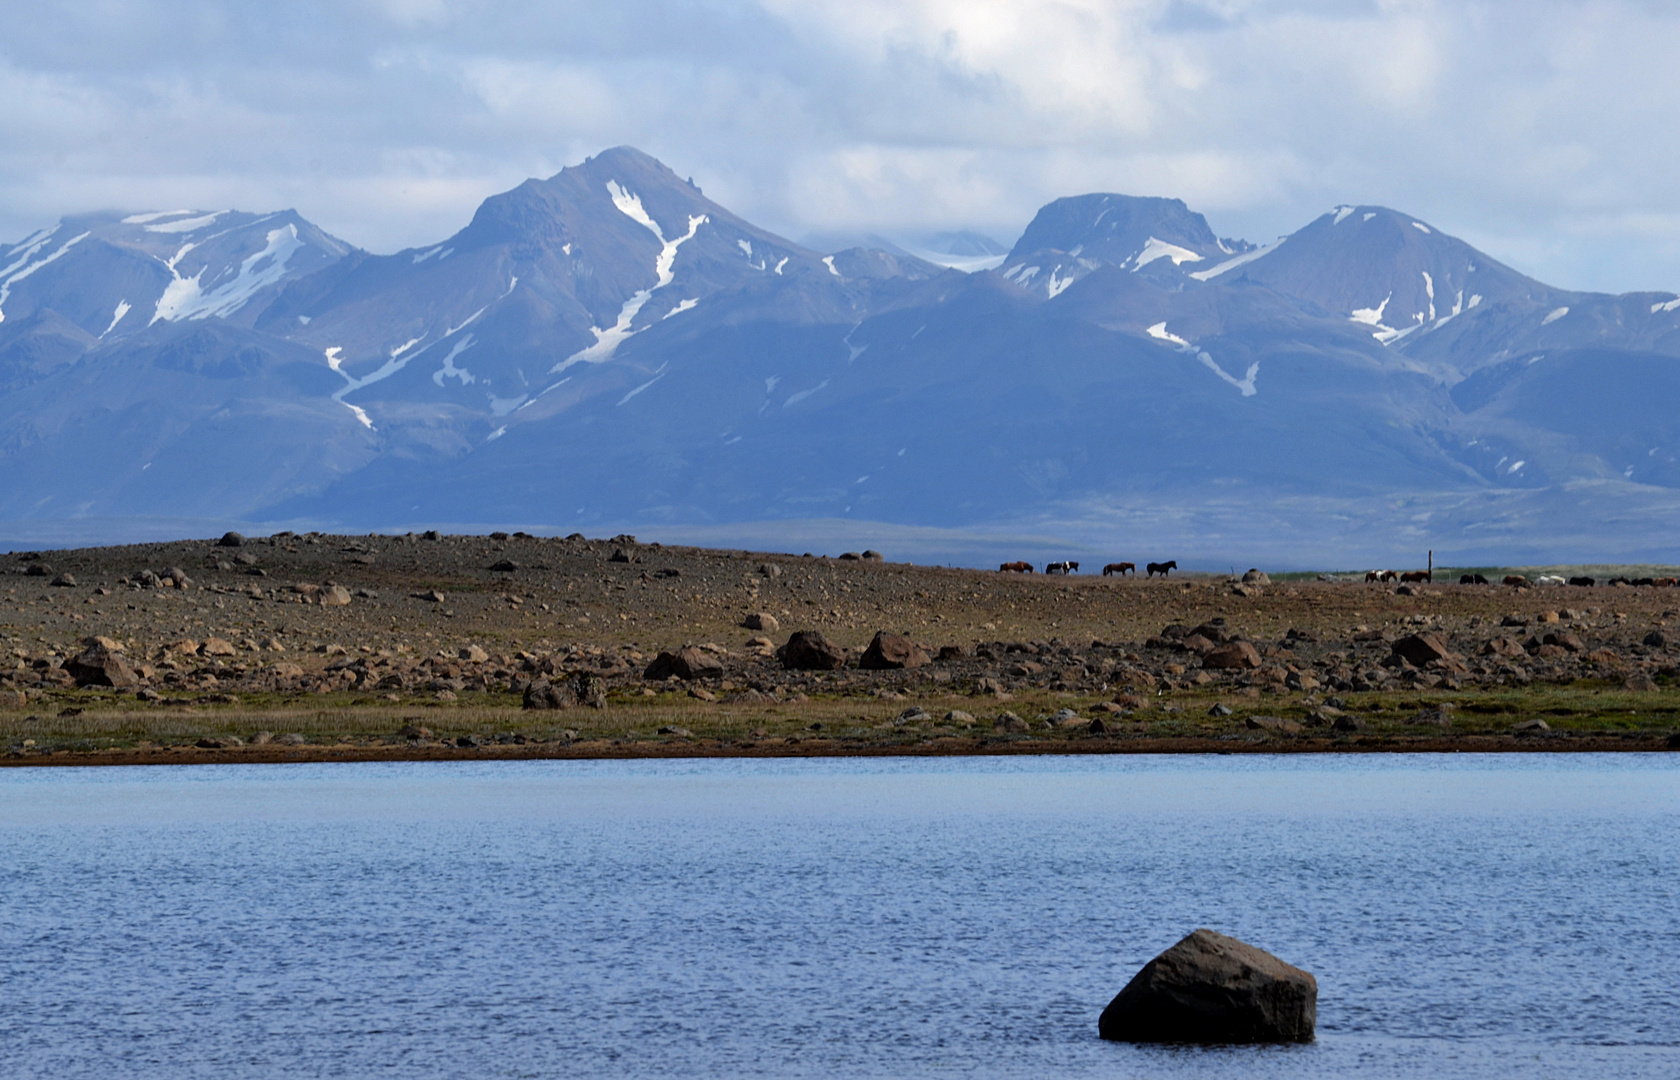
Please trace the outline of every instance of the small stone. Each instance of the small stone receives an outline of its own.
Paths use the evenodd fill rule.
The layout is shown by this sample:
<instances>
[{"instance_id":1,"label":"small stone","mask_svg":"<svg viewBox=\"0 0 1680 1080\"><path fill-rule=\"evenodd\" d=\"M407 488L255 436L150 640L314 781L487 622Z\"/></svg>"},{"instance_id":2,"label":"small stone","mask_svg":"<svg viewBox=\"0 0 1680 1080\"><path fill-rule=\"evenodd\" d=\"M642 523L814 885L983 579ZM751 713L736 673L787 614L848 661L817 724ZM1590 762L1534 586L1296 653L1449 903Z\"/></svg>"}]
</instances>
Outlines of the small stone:
<instances>
[{"instance_id":1,"label":"small stone","mask_svg":"<svg viewBox=\"0 0 1680 1080\"><path fill-rule=\"evenodd\" d=\"M433 738L433 733L429 728L411 723L405 725L396 732L397 737L407 740L429 740Z\"/></svg>"},{"instance_id":2,"label":"small stone","mask_svg":"<svg viewBox=\"0 0 1680 1080\"><path fill-rule=\"evenodd\" d=\"M335 584L327 587L318 594L318 603L322 606L332 607L349 605L352 601L352 596L348 589L343 586Z\"/></svg>"},{"instance_id":3,"label":"small stone","mask_svg":"<svg viewBox=\"0 0 1680 1080\"><path fill-rule=\"evenodd\" d=\"M895 720L895 725L918 724L928 721L931 717L929 713L923 708L919 706L913 706L902 711Z\"/></svg>"},{"instance_id":4,"label":"small stone","mask_svg":"<svg viewBox=\"0 0 1680 1080\"><path fill-rule=\"evenodd\" d=\"M518 565L513 561L504 559L492 564L489 568L492 572L506 573L510 573L518 570Z\"/></svg>"},{"instance_id":5,"label":"small stone","mask_svg":"<svg viewBox=\"0 0 1680 1080\"><path fill-rule=\"evenodd\" d=\"M689 696L705 702L715 702L718 700L715 694L701 687L691 687L688 692Z\"/></svg>"},{"instance_id":6,"label":"small stone","mask_svg":"<svg viewBox=\"0 0 1680 1080\"><path fill-rule=\"evenodd\" d=\"M706 651L691 645L675 651L666 650L659 653L644 671L643 678L651 680L661 680L675 676L685 681L721 675L726 667L717 657Z\"/></svg>"},{"instance_id":7,"label":"small stone","mask_svg":"<svg viewBox=\"0 0 1680 1080\"><path fill-rule=\"evenodd\" d=\"M966 711L958 710L950 710L943 716L943 722L950 724L957 724L968 726L975 723L975 717Z\"/></svg>"},{"instance_id":8,"label":"small stone","mask_svg":"<svg viewBox=\"0 0 1680 1080\"><path fill-rule=\"evenodd\" d=\"M483 663L489 660L489 654L480 646L473 644L459 650L458 657L462 660L475 663Z\"/></svg>"},{"instance_id":9,"label":"small stone","mask_svg":"<svg viewBox=\"0 0 1680 1080\"><path fill-rule=\"evenodd\" d=\"M1415 634L1396 640L1391 647L1391 652L1417 667L1423 667L1432 661L1448 659L1451 655L1445 644L1434 634Z\"/></svg>"},{"instance_id":10,"label":"small stone","mask_svg":"<svg viewBox=\"0 0 1680 1080\"><path fill-rule=\"evenodd\" d=\"M466 734L458 737L455 741L455 745L459 748L478 748L484 745L482 740L479 736L471 734Z\"/></svg>"},{"instance_id":11,"label":"small stone","mask_svg":"<svg viewBox=\"0 0 1680 1080\"><path fill-rule=\"evenodd\" d=\"M742 627L751 630L773 632L779 630L779 621L771 614L764 612L754 612L745 616L741 623Z\"/></svg>"},{"instance_id":12,"label":"small stone","mask_svg":"<svg viewBox=\"0 0 1680 1080\"><path fill-rule=\"evenodd\" d=\"M1545 720L1537 718L1527 719L1511 725L1511 732L1518 734L1550 731L1550 727Z\"/></svg>"},{"instance_id":13,"label":"small stone","mask_svg":"<svg viewBox=\"0 0 1680 1080\"><path fill-rule=\"evenodd\" d=\"M1334 730L1342 732L1355 732L1363 730L1366 726L1365 720L1355 715L1349 714L1344 714L1335 718L1331 725Z\"/></svg>"},{"instance_id":14,"label":"small stone","mask_svg":"<svg viewBox=\"0 0 1680 1080\"><path fill-rule=\"evenodd\" d=\"M236 655L237 651L233 644L223 639L215 638L208 638L199 648L200 654L206 656L228 657Z\"/></svg>"},{"instance_id":15,"label":"small stone","mask_svg":"<svg viewBox=\"0 0 1680 1080\"><path fill-rule=\"evenodd\" d=\"M442 603L445 599L445 595L439 590L434 589L428 591L414 594L414 598L433 603Z\"/></svg>"},{"instance_id":16,"label":"small stone","mask_svg":"<svg viewBox=\"0 0 1680 1080\"><path fill-rule=\"evenodd\" d=\"M77 582L74 576L67 572L56 575L50 582L50 586L57 587L75 587Z\"/></svg>"},{"instance_id":17,"label":"small stone","mask_svg":"<svg viewBox=\"0 0 1680 1080\"><path fill-rule=\"evenodd\" d=\"M1012 712L1007 711L1000 714L993 722L993 730L1015 733L1024 733L1028 730L1028 726L1022 718Z\"/></svg>"},{"instance_id":18,"label":"small stone","mask_svg":"<svg viewBox=\"0 0 1680 1080\"><path fill-rule=\"evenodd\" d=\"M674 726L663 726L658 729L658 734L675 736L682 738L693 738L693 731L684 727Z\"/></svg>"},{"instance_id":19,"label":"small stone","mask_svg":"<svg viewBox=\"0 0 1680 1080\"><path fill-rule=\"evenodd\" d=\"M1092 734L1105 734L1108 729L1104 721L1100 718L1093 718L1090 722L1087 728L1088 732Z\"/></svg>"},{"instance_id":20,"label":"small stone","mask_svg":"<svg viewBox=\"0 0 1680 1080\"><path fill-rule=\"evenodd\" d=\"M1629 676L1624 682L1624 689L1635 692L1649 692L1658 690L1658 684L1649 675L1642 673L1636 673Z\"/></svg>"},{"instance_id":21,"label":"small stone","mask_svg":"<svg viewBox=\"0 0 1680 1080\"><path fill-rule=\"evenodd\" d=\"M1209 715L1216 717L1227 717L1233 715L1233 710L1228 706L1221 703L1217 703L1209 709Z\"/></svg>"},{"instance_id":22,"label":"small stone","mask_svg":"<svg viewBox=\"0 0 1680 1080\"><path fill-rule=\"evenodd\" d=\"M1291 733L1297 733L1302 730L1302 726L1299 722L1283 718L1264 716L1252 716L1245 718L1244 726L1251 730L1261 730Z\"/></svg>"},{"instance_id":23,"label":"small stone","mask_svg":"<svg viewBox=\"0 0 1680 1080\"><path fill-rule=\"evenodd\" d=\"M302 734L293 732L291 733L284 733L274 738L272 741L278 744L288 746L296 746L305 744L306 740Z\"/></svg>"},{"instance_id":24,"label":"small stone","mask_svg":"<svg viewBox=\"0 0 1680 1080\"><path fill-rule=\"evenodd\" d=\"M274 734L265 730L256 732L250 739L250 744L254 746L266 745L274 740Z\"/></svg>"}]
</instances>

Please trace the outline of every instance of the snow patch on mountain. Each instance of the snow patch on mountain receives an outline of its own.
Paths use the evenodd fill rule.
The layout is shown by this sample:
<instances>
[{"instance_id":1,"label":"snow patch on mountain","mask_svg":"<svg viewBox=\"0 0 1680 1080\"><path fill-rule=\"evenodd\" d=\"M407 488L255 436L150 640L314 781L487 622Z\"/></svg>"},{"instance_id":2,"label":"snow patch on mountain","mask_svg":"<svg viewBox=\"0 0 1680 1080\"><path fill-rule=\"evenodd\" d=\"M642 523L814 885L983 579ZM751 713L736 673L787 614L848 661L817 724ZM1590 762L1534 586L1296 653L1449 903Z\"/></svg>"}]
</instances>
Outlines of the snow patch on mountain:
<instances>
[{"instance_id":1,"label":"snow patch on mountain","mask_svg":"<svg viewBox=\"0 0 1680 1080\"><path fill-rule=\"evenodd\" d=\"M1133 259L1133 269L1137 270L1161 258L1169 258L1176 267L1188 261L1202 261L1202 256L1183 247L1166 242L1150 236L1142 249Z\"/></svg>"},{"instance_id":2,"label":"snow patch on mountain","mask_svg":"<svg viewBox=\"0 0 1680 1080\"><path fill-rule=\"evenodd\" d=\"M149 325L160 320L171 321L228 316L243 307L259 291L277 283L285 276L287 264L292 255L304 246L294 223L267 232L265 249L244 259L235 278L205 293L199 284L207 266L190 278L183 278L176 268L180 260L197 245L187 244L165 263L173 277L159 300Z\"/></svg>"},{"instance_id":3,"label":"snow patch on mountain","mask_svg":"<svg viewBox=\"0 0 1680 1080\"><path fill-rule=\"evenodd\" d=\"M1183 349L1187 349L1191 347L1188 341L1169 332L1166 328L1166 322L1162 321L1147 328L1147 332L1150 337L1173 344Z\"/></svg>"},{"instance_id":4,"label":"snow patch on mountain","mask_svg":"<svg viewBox=\"0 0 1680 1080\"><path fill-rule=\"evenodd\" d=\"M218 211L206 215L156 224L149 224L144 227L147 232L166 234L178 234L198 231L213 224L216 220L230 211Z\"/></svg>"},{"instance_id":5,"label":"snow patch on mountain","mask_svg":"<svg viewBox=\"0 0 1680 1080\"><path fill-rule=\"evenodd\" d=\"M834 267L834 255L824 256L821 260L828 270L833 276L838 278L842 276L838 270Z\"/></svg>"},{"instance_id":6,"label":"snow patch on mountain","mask_svg":"<svg viewBox=\"0 0 1680 1080\"><path fill-rule=\"evenodd\" d=\"M51 254L35 262L24 265L30 257L50 238L52 233L30 249L18 260L0 272L0 322L4 322L4 305L9 296L12 285L28 277L61 257L91 233L84 232L65 243Z\"/></svg>"},{"instance_id":7,"label":"snow patch on mountain","mask_svg":"<svg viewBox=\"0 0 1680 1080\"><path fill-rule=\"evenodd\" d=\"M683 236L667 240L660 226L648 215L638 195L609 180L606 186L614 205L623 213L650 230L663 246L655 262L656 284L647 289L639 290L624 302L615 324L608 328L590 327L596 338L595 343L561 361L550 370L550 374L559 373L577 362L600 363L610 358L622 342L635 333L632 323L654 292L670 284L674 279L674 261L680 247L695 236L700 225L709 221L707 214L693 215L688 218L688 232Z\"/></svg>"},{"instance_id":8,"label":"snow patch on mountain","mask_svg":"<svg viewBox=\"0 0 1680 1080\"><path fill-rule=\"evenodd\" d=\"M1204 350L1196 353L1198 359L1221 379L1238 390L1243 398L1257 395L1256 379L1261 366L1259 362L1253 362L1248 366L1245 377L1239 380L1230 375Z\"/></svg>"},{"instance_id":9,"label":"snow patch on mountain","mask_svg":"<svg viewBox=\"0 0 1680 1080\"><path fill-rule=\"evenodd\" d=\"M454 363L455 359L475 344L475 335L469 334L457 343L445 357L439 370L433 374L433 383L442 388L445 378L457 378L463 387L474 383L477 379L466 369L457 367Z\"/></svg>"},{"instance_id":10,"label":"snow patch on mountain","mask_svg":"<svg viewBox=\"0 0 1680 1080\"><path fill-rule=\"evenodd\" d=\"M122 224L145 224L168 217L179 217L195 213L193 210L184 210L160 211L139 213L122 218Z\"/></svg>"},{"instance_id":11,"label":"snow patch on mountain","mask_svg":"<svg viewBox=\"0 0 1680 1080\"><path fill-rule=\"evenodd\" d=\"M106 330L99 336L102 338L108 335L133 308L127 300L123 298L116 307L112 319Z\"/></svg>"},{"instance_id":12,"label":"snow patch on mountain","mask_svg":"<svg viewBox=\"0 0 1680 1080\"><path fill-rule=\"evenodd\" d=\"M1194 280L1206 282L1248 263L1252 262L1272 252L1287 240L1287 236L1270 244L1259 247L1218 264L1204 271L1192 272L1189 276Z\"/></svg>"},{"instance_id":13,"label":"snow patch on mountain","mask_svg":"<svg viewBox=\"0 0 1680 1080\"><path fill-rule=\"evenodd\" d=\"M1333 225L1338 225L1349 216L1355 212L1355 207L1343 205L1333 209L1334 216Z\"/></svg>"},{"instance_id":14,"label":"snow patch on mountain","mask_svg":"<svg viewBox=\"0 0 1680 1080\"><path fill-rule=\"evenodd\" d=\"M1570 308L1567 306L1563 306L1550 311L1542 320L1541 325L1546 326L1563 318L1569 314Z\"/></svg>"},{"instance_id":15,"label":"snow patch on mountain","mask_svg":"<svg viewBox=\"0 0 1680 1080\"><path fill-rule=\"evenodd\" d=\"M1659 302L1652 305L1651 312L1654 314L1662 312L1670 312L1680 309L1680 297L1664 302Z\"/></svg>"}]
</instances>

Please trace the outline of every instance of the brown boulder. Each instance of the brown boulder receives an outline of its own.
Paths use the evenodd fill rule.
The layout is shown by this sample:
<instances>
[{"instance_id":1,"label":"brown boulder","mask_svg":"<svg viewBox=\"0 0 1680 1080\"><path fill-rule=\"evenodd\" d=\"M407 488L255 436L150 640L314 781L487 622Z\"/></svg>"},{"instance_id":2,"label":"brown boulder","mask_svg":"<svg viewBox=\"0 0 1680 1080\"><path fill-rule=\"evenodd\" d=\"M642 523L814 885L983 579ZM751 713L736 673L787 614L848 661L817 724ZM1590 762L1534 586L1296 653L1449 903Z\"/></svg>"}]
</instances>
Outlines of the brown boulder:
<instances>
[{"instance_id":1,"label":"brown boulder","mask_svg":"<svg viewBox=\"0 0 1680 1080\"><path fill-rule=\"evenodd\" d=\"M570 708L575 702L575 696L570 685L565 682L555 684L544 678L533 681L523 695L522 708L529 710L556 710Z\"/></svg>"},{"instance_id":2,"label":"brown boulder","mask_svg":"<svg viewBox=\"0 0 1680 1080\"><path fill-rule=\"evenodd\" d=\"M779 629L779 622L773 615L763 612L754 612L745 616L740 625L749 630L774 632Z\"/></svg>"},{"instance_id":3,"label":"brown boulder","mask_svg":"<svg viewBox=\"0 0 1680 1080\"><path fill-rule=\"evenodd\" d=\"M1527 654L1521 642L1514 638L1507 636L1492 638L1482 649L1483 655L1512 659L1524 658Z\"/></svg>"},{"instance_id":4,"label":"brown boulder","mask_svg":"<svg viewBox=\"0 0 1680 1080\"><path fill-rule=\"evenodd\" d=\"M828 641L819 631L801 631L793 634L785 644L777 650L777 657L786 670L835 670L844 666L846 661L845 649Z\"/></svg>"},{"instance_id":5,"label":"brown boulder","mask_svg":"<svg viewBox=\"0 0 1680 1080\"><path fill-rule=\"evenodd\" d=\"M674 676L687 681L723 674L724 664L714 656L694 646L687 646L675 651L662 651L650 664L644 673L644 679L661 680Z\"/></svg>"},{"instance_id":6,"label":"brown boulder","mask_svg":"<svg viewBox=\"0 0 1680 1080\"><path fill-rule=\"evenodd\" d=\"M1256 669L1262 666L1262 659L1253 645L1245 641L1233 641L1208 653L1203 658L1203 666L1207 668L1230 669Z\"/></svg>"},{"instance_id":7,"label":"brown boulder","mask_svg":"<svg viewBox=\"0 0 1680 1080\"><path fill-rule=\"evenodd\" d=\"M1207 929L1198 929L1148 963L1105 1008L1099 1020L1099 1034L1103 1039L1134 1042L1231 1043L1304 1042L1314 1039L1317 987L1315 977L1256 947Z\"/></svg>"},{"instance_id":8,"label":"brown boulder","mask_svg":"<svg viewBox=\"0 0 1680 1080\"><path fill-rule=\"evenodd\" d=\"M94 645L64 663L63 668L79 686L105 686L117 688L135 687L141 680L121 654Z\"/></svg>"},{"instance_id":9,"label":"brown boulder","mask_svg":"<svg viewBox=\"0 0 1680 1080\"><path fill-rule=\"evenodd\" d=\"M928 655L910 639L904 636L878 631L860 658L859 666L866 669L879 670L914 668L922 666L930 662Z\"/></svg>"},{"instance_id":10,"label":"brown boulder","mask_svg":"<svg viewBox=\"0 0 1680 1080\"><path fill-rule=\"evenodd\" d=\"M1556 646L1573 653L1583 653L1587 651L1587 647L1579 636L1569 631L1556 631L1545 634L1543 641L1545 645Z\"/></svg>"},{"instance_id":11,"label":"brown boulder","mask_svg":"<svg viewBox=\"0 0 1680 1080\"><path fill-rule=\"evenodd\" d=\"M1422 667L1433 661L1446 660L1452 655L1440 638L1432 634L1414 634L1399 639L1392 644L1391 651L1416 667Z\"/></svg>"}]
</instances>

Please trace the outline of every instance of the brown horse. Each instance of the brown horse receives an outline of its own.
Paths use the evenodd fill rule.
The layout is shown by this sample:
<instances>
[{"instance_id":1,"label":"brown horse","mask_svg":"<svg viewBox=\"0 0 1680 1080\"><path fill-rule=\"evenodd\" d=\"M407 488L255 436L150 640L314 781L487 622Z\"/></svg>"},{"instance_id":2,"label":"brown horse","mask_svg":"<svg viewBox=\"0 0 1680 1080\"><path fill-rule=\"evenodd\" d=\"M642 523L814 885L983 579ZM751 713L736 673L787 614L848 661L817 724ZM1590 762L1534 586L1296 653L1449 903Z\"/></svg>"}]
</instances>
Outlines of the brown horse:
<instances>
[{"instance_id":1,"label":"brown horse","mask_svg":"<svg viewBox=\"0 0 1680 1080\"><path fill-rule=\"evenodd\" d=\"M1157 563L1151 562L1146 565L1147 576L1152 578L1156 573L1160 573L1164 577L1168 576L1170 570L1177 569L1177 564L1175 560L1170 560L1163 563Z\"/></svg>"},{"instance_id":2,"label":"brown horse","mask_svg":"<svg viewBox=\"0 0 1680 1080\"><path fill-rule=\"evenodd\" d=\"M1121 576L1125 576L1129 573L1135 574L1136 567L1135 563L1129 562L1119 562L1106 565L1102 571L1103 576L1110 576L1116 574Z\"/></svg>"},{"instance_id":3,"label":"brown horse","mask_svg":"<svg viewBox=\"0 0 1680 1080\"><path fill-rule=\"evenodd\" d=\"M999 570L1003 572L1034 573L1033 565L1024 561L1016 561L1001 564Z\"/></svg>"},{"instance_id":4,"label":"brown horse","mask_svg":"<svg viewBox=\"0 0 1680 1080\"><path fill-rule=\"evenodd\" d=\"M1416 583L1430 581L1432 577L1428 571L1412 571L1399 574L1401 583Z\"/></svg>"}]
</instances>

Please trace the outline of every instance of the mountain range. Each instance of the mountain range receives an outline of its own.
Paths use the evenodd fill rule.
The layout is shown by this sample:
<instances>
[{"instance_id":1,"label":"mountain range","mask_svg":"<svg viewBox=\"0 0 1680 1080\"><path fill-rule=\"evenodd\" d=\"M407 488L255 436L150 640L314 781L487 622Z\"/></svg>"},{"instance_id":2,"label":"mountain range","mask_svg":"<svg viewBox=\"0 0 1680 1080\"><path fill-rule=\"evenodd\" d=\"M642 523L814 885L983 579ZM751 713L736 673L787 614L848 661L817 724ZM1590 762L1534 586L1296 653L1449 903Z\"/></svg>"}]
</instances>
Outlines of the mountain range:
<instances>
[{"instance_id":1,"label":"mountain range","mask_svg":"<svg viewBox=\"0 0 1680 1080\"><path fill-rule=\"evenodd\" d=\"M833 548L873 538L901 555L977 563L1017 551L1177 555L1181 560L1316 565L1416 560L1426 547L1462 561L1670 559L1680 512L1680 418L1667 402L1680 384L1680 297L1666 292L1608 295L1560 290L1531 279L1410 215L1376 206L1340 206L1269 245L1220 237L1181 200L1095 193L1043 206L1008 253L975 233L817 251L751 225L650 156L620 147L486 200L463 230L430 246L376 256L330 236L292 212L123 211L76 216L0 250L0 526L9 536L102 538L138 522L292 523L359 531L451 526L635 532L677 539Z\"/></svg>"}]
</instances>

